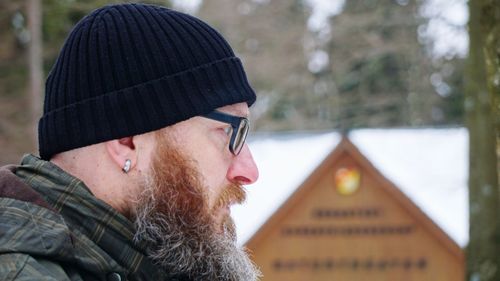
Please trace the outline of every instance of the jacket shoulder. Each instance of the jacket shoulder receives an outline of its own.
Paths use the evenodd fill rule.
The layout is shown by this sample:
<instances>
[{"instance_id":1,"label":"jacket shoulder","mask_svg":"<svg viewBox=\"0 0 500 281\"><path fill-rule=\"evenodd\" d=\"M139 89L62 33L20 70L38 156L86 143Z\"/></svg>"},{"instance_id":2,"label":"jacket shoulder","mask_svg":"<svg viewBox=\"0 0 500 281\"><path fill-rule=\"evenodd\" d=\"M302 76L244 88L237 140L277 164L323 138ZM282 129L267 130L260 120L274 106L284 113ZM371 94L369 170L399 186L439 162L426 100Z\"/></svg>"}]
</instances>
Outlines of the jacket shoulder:
<instances>
[{"instance_id":1,"label":"jacket shoulder","mask_svg":"<svg viewBox=\"0 0 500 281\"><path fill-rule=\"evenodd\" d=\"M45 260L37 260L30 255L19 253L5 253L0 255L0 280L11 281L33 281L37 280L46 281L63 281L70 280L60 265L51 261Z\"/></svg>"}]
</instances>

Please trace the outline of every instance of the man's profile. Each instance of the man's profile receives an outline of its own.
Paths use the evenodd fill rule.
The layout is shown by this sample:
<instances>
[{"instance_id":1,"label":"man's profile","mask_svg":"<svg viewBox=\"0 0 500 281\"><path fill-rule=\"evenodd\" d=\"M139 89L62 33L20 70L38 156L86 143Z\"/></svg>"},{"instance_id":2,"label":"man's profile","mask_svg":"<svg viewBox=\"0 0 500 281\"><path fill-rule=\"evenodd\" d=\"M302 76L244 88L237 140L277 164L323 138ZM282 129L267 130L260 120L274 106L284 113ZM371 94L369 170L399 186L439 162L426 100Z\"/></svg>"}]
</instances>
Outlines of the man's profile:
<instances>
[{"instance_id":1,"label":"man's profile","mask_svg":"<svg viewBox=\"0 0 500 281\"><path fill-rule=\"evenodd\" d=\"M242 65L229 45L217 31L199 19L164 7L144 4L117 4L97 9L85 17L73 28L47 78L44 111L39 123L39 156L26 155L19 166L0 167L0 280L256 280L260 275L242 248L236 246L235 227L228 208L245 200L245 192L242 186L257 181L258 171L245 140L249 129L249 108L257 97L248 82Z\"/></svg>"}]
</instances>

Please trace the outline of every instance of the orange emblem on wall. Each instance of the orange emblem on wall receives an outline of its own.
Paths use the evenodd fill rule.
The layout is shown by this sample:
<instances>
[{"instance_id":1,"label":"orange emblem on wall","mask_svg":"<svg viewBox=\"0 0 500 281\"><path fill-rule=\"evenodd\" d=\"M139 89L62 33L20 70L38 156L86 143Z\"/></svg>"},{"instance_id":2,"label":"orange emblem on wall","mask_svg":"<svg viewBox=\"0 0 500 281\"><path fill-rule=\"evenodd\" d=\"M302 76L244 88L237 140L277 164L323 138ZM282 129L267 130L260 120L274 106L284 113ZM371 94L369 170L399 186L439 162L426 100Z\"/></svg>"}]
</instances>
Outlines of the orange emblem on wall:
<instances>
[{"instance_id":1,"label":"orange emblem on wall","mask_svg":"<svg viewBox=\"0 0 500 281\"><path fill-rule=\"evenodd\" d=\"M342 195L351 195L359 189L360 183L361 174L359 170L355 168L349 167L351 168L341 168L336 171L335 176L335 184L337 192Z\"/></svg>"}]
</instances>

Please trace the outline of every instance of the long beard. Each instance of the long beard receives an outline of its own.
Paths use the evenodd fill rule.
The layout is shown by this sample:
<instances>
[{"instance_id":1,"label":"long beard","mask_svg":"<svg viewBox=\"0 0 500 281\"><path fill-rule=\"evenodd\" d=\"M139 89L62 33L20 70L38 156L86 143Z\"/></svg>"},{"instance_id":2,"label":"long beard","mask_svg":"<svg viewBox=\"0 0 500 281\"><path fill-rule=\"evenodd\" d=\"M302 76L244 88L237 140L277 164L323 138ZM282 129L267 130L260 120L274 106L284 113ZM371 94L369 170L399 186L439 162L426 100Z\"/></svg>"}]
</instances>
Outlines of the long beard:
<instances>
[{"instance_id":1,"label":"long beard","mask_svg":"<svg viewBox=\"0 0 500 281\"><path fill-rule=\"evenodd\" d=\"M237 247L234 223L229 216L223 218L222 223L215 221L214 210L232 203L241 203L245 197L244 189L238 185L232 185L225 187L216 202L214 208L210 209L208 203L207 188L201 184L200 175L187 158L170 145L171 140L166 137L159 137L158 141L157 154L153 159L149 175L143 180L143 191L136 202L134 211L136 230L135 240L147 242L148 247L147 251L150 258L157 264L163 268L170 278L194 280L258 280L260 274L243 249Z\"/></svg>"}]
</instances>

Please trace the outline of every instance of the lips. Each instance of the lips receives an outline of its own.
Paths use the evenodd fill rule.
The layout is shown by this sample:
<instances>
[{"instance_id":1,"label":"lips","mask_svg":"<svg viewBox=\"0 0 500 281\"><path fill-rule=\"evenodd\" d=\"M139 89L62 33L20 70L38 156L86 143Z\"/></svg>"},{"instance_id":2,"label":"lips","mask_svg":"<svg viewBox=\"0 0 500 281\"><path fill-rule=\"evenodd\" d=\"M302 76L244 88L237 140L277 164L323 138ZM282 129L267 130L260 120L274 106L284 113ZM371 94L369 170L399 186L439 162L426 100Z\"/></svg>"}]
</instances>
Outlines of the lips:
<instances>
[{"instance_id":1,"label":"lips","mask_svg":"<svg viewBox=\"0 0 500 281\"><path fill-rule=\"evenodd\" d=\"M228 206L223 207L221 208L221 212L223 217L228 216L230 216L231 212L230 207Z\"/></svg>"},{"instance_id":2,"label":"lips","mask_svg":"<svg viewBox=\"0 0 500 281\"><path fill-rule=\"evenodd\" d=\"M231 214L230 207L235 204L240 204L245 201L246 195L244 188L240 185L236 184L230 184L223 188L222 188L221 192L217 199L215 204L212 208L212 215L214 219L214 224L218 231L222 233L227 232L234 232L234 223L229 215Z\"/></svg>"}]
</instances>

